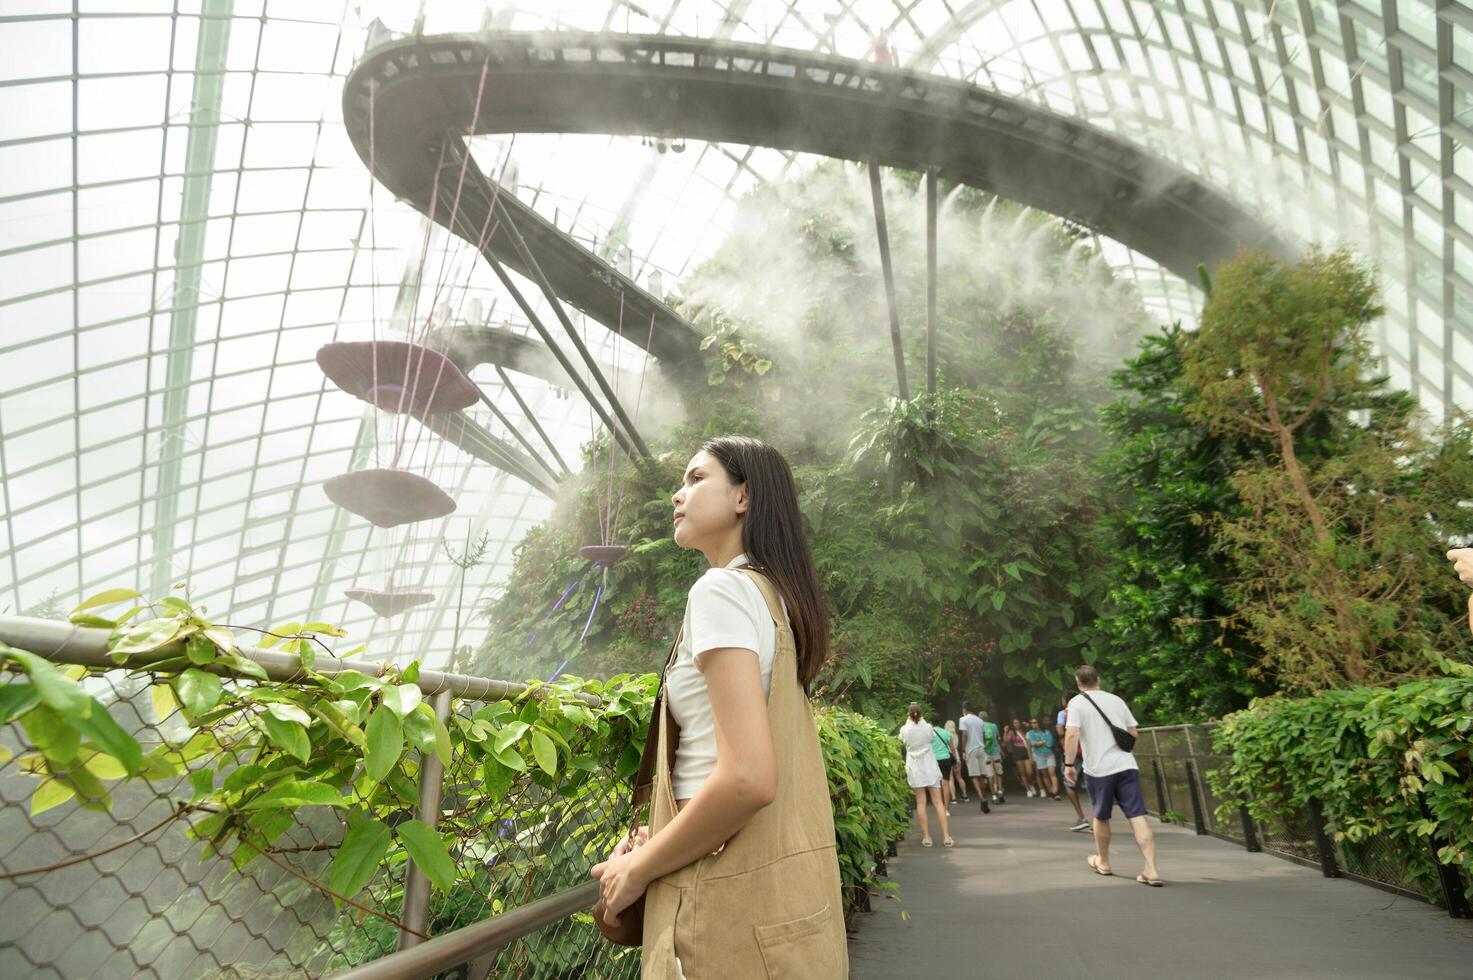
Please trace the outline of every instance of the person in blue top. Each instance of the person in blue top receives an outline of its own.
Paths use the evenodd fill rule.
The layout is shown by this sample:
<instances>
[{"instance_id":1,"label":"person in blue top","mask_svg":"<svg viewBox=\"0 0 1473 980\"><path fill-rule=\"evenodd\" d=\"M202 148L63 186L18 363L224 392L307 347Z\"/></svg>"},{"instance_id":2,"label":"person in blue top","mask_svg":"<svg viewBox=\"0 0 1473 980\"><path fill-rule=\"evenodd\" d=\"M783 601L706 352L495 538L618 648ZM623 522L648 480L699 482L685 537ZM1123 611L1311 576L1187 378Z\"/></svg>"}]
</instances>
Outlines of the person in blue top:
<instances>
[{"instance_id":1,"label":"person in blue top","mask_svg":"<svg viewBox=\"0 0 1473 980\"><path fill-rule=\"evenodd\" d=\"M1036 716L1030 719L1030 729L1024 734L1031 752L1041 788L1045 786L1052 800L1061 800L1055 768L1056 761L1054 753L1055 742L1053 733L1042 727L1040 721Z\"/></svg>"}]
</instances>

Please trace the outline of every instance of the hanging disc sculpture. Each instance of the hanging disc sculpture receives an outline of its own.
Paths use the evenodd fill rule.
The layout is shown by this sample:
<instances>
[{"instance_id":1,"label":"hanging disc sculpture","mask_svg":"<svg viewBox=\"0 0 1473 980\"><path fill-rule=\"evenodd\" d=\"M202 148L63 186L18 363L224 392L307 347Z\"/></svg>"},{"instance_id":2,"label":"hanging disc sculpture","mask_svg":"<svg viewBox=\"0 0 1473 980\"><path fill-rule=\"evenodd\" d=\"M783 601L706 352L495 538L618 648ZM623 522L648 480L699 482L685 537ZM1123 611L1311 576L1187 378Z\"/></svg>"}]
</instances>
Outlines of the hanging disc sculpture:
<instances>
[{"instance_id":1,"label":"hanging disc sculpture","mask_svg":"<svg viewBox=\"0 0 1473 980\"><path fill-rule=\"evenodd\" d=\"M326 376L342 390L372 405L376 413L391 416L412 416L422 421L429 416L462 410L479 401L479 390L456 364L440 352L417 343L389 340L329 343L318 350L317 361ZM404 455L405 437L396 423L392 466L356 470L324 481L324 491L332 502L386 530L447 516L457 508L454 499L426 476L397 467ZM381 617L393 617L436 598L432 592L394 589L391 573L387 589L355 588L345 591L347 598L365 604Z\"/></svg>"},{"instance_id":2,"label":"hanging disc sculpture","mask_svg":"<svg viewBox=\"0 0 1473 980\"><path fill-rule=\"evenodd\" d=\"M599 541L579 547L579 556L591 562L589 568L569 586L544 619L544 624L557 612L587 575L595 569L601 569L600 581L578 640L579 647L586 638L608 585L609 568L631 554L628 547L612 543L618 534L624 494L619 478L623 459L628 453L619 451L614 432L611 428L602 444L596 438L590 456L590 466L595 479L595 507L599 528ZM576 649L558 665L549 678L549 682L559 677L575 653ZM637 416L642 396L644 373L641 373L639 388L636 394L634 410ZM622 340L623 304L621 293L620 315L617 333ZM590 406L590 427L597 431ZM653 334L654 321L652 317L649 331ZM600 448L605 449L604 458L600 459ZM536 638L535 632L529 643Z\"/></svg>"}]
</instances>

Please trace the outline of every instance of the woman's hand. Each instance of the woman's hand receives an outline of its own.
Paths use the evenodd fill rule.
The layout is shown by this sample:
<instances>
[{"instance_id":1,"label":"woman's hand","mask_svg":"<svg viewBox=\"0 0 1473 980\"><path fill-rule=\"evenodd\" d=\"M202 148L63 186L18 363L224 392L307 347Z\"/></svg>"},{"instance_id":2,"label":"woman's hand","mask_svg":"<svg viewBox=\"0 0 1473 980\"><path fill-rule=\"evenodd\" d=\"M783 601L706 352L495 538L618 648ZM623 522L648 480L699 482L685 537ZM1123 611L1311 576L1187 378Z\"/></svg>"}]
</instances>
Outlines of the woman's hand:
<instances>
[{"instance_id":1,"label":"woman's hand","mask_svg":"<svg viewBox=\"0 0 1473 980\"><path fill-rule=\"evenodd\" d=\"M643 895L648 885L637 860L639 856L637 849L615 857L592 867L590 875L600 881L600 897L603 907L603 915L607 925L617 927L620 923L620 914Z\"/></svg>"},{"instance_id":2,"label":"woman's hand","mask_svg":"<svg viewBox=\"0 0 1473 980\"><path fill-rule=\"evenodd\" d=\"M638 828L633 837L624 837L615 848L610 857L612 858L621 856L646 843L650 835L650 829L648 825L643 825Z\"/></svg>"}]
</instances>

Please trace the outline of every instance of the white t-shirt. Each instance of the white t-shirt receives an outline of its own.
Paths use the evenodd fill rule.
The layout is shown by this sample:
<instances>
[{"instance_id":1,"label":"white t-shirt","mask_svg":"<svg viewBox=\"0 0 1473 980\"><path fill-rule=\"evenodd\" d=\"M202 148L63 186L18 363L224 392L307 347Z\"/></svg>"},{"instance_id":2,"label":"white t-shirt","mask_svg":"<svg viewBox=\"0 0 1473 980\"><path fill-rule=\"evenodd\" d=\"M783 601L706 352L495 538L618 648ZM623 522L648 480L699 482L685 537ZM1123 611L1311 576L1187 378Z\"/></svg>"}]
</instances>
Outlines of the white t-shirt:
<instances>
[{"instance_id":1,"label":"white t-shirt","mask_svg":"<svg viewBox=\"0 0 1473 980\"><path fill-rule=\"evenodd\" d=\"M1101 712L1117 727L1127 729L1139 725L1127 705L1120 697L1108 692L1095 690L1089 692L1089 701L1081 694L1071 699L1067 707L1067 729L1079 729L1083 755L1083 767L1085 774L1098 778L1139 767L1132 753L1122 750L1115 741L1113 734ZM1091 699L1100 711L1090 704Z\"/></svg>"},{"instance_id":2,"label":"white t-shirt","mask_svg":"<svg viewBox=\"0 0 1473 980\"><path fill-rule=\"evenodd\" d=\"M733 569L748 562L745 555L739 555L723 568L710 568L690 589L684 616L684 635L664 682L671 715L681 729L671 788L677 800L690 799L716 768L717 744L708 686L700 665L700 655L717 648L751 649L757 654L765 696L770 694L772 669L776 650L776 629L759 588L744 574Z\"/></svg>"},{"instance_id":3,"label":"white t-shirt","mask_svg":"<svg viewBox=\"0 0 1473 980\"><path fill-rule=\"evenodd\" d=\"M964 714L958 722L958 727L966 736L965 752L969 756L973 754L985 755L984 724L980 717L975 714Z\"/></svg>"}]
</instances>

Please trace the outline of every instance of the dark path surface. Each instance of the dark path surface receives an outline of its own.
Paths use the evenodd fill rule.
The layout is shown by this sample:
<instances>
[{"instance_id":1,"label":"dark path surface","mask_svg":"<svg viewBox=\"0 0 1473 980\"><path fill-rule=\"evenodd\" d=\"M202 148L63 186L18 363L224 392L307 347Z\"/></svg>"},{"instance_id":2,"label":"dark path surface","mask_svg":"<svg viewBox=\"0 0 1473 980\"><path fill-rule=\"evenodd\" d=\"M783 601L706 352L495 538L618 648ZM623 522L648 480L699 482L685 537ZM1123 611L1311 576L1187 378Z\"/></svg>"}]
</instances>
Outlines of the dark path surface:
<instances>
[{"instance_id":1,"label":"dark path surface","mask_svg":"<svg viewBox=\"0 0 1473 980\"><path fill-rule=\"evenodd\" d=\"M914 977L1159 978L1306 978L1473 977L1473 921L1452 919L1439 909L1344 879L1324 879L1318 871L1152 820L1165 887L1153 890L1135 882L1141 857L1117 813L1110 853L1116 877L1093 876L1084 862L1093 849L1089 835L1066 831L1074 813L1067 803L1012 798L985 817L974 804L953 806L952 833L957 846L945 850L932 813L934 848L923 849L915 827L889 864L891 880L899 883L901 903L880 899L850 940L851 977L861 980L907 980Z\"/></svg>"}]
</instances>

